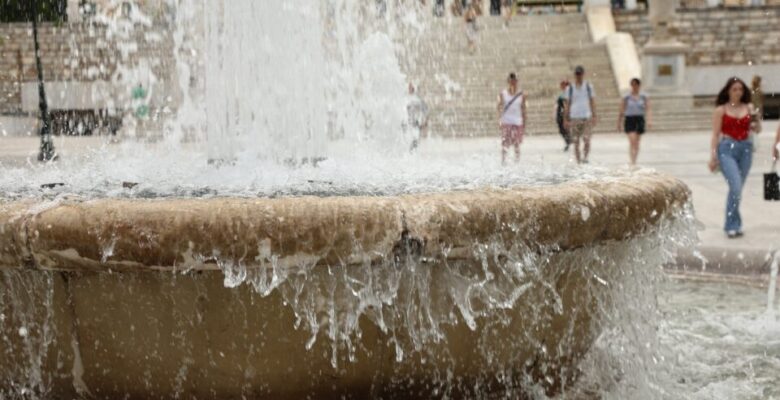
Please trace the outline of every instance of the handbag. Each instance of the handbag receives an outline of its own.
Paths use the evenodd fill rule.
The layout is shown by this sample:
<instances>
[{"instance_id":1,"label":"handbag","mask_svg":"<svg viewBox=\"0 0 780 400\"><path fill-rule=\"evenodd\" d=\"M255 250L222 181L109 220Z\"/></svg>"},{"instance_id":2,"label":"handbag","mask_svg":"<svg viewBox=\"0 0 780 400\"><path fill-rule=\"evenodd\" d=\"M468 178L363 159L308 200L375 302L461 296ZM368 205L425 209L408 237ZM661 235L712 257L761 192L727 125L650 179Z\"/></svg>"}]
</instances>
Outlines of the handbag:
<instances>
[{"instance_id":1,"label":"handbag","mask_svg":"<svg viewBox=\"0 0 780 400\"><path fill-rule=\"evenodd\" d=\"M777 172L777 160L773 165L772 172L764 174L764 197L766 201L780 201L780 176Z\"/></svg>"}]
</instances>

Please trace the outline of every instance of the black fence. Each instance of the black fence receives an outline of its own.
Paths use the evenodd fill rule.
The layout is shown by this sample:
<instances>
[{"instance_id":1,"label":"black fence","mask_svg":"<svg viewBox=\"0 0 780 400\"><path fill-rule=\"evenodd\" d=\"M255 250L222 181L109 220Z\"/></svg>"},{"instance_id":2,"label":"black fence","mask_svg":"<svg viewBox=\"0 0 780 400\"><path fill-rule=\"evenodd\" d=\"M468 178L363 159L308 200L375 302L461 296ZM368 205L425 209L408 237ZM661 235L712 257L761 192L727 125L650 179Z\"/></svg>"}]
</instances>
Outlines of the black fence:
<instances>
[{"instance_id":1,"label":"black fence","mask_svg":"<svg viewBox=\"0 0 780 400\"><path fill-rule=\"evenodd\" d=\"M34 0L0 0L0 23L21 22L31 22L31 6ZM67 0L37 0L39 20L47 22L63 22L67 21Z\"/></svg>"}]
</instances>

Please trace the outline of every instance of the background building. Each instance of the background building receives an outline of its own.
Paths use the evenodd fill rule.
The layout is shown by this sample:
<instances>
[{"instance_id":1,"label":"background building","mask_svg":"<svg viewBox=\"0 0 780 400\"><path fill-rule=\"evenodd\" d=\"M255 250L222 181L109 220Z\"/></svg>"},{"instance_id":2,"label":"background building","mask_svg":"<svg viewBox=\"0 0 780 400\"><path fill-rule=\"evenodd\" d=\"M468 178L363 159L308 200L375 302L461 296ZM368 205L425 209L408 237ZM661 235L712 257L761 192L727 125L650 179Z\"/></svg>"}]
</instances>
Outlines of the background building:
<instances>
[{"instance_id":1,"label":"background building","mask_svg":"<svg viewBox=\"0 0 780 400\"><path fill-rule=\"evenodd\" d=\"M479 52L465 55L462 45L463 28L446 3L446 17L434 17L435 2L427 2L431 12L422 12L430 21L427 36L408 41L407 45L416 47L412 53L427 56L401 60L404 68L431 106L431 134L442 136L484 136L492 133L495 96L507 71L518 71L531 100L529 107L535 133L554 133L556 129L548 108L557 94L557 82L568 76L574 65L585 64L599 95L602 118L616 118L620 96L631 78L643 75L642 64L653 29L647 9L668 7L662 0L613 2L608 0L564 1L571 6L560 8L560 0L518 0L517 13L534 14L533 18L518 16L506 30L500 18L489 16L490 2L483 0ZM91 134L118 131L134 136L159 135L167 118L175 113L185 92L203 82L195 67L183 80L180 68L182 61L194 67L193 32L181 32L177 14L183 0L40 0L45 23L41 26L42 60L57 134ZM656 130L698 130L708 126L709 102L729 76L736 75L749 82L754 75L763 75L767 117L778 117L780 103L773 94L780 93L780 0L767 0L757 6L728 1L727 7L707 0L684 0L670 7L669 33L686 48L681 55L685 65L678 90L685 97L658 103L665 119L657 120ZM15 134L34 132L37 113L36 75L31 29L27 14L21 11L28 0L0 0L0 125L0 132ZM599 128L611 132L610 123Z\"/></svg>"}]
</instances>

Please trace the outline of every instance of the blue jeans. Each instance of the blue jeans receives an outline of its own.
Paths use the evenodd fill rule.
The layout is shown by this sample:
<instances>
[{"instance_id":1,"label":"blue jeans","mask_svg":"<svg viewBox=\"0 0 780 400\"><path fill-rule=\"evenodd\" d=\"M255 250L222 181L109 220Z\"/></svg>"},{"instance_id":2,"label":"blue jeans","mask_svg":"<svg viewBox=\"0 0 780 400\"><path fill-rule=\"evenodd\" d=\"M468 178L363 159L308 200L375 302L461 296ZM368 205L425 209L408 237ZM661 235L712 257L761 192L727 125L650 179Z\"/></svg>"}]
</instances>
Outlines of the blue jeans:
<instances>
[{"instance_id":1,"label":"blue jeans","mask_svg":"<svg viewBox=\"0 0 780 400\"><path fill-rule=\"evenodd\" d=\"M752 163L752 149L753 145L751 140L739 141L729 138L725 138L721 140L718 149L718 156L722 172L729 185L729 191L727 201L725 231L742 231L742 222L739 210L740 203L745 182L748 176Z\"/></svg>"}]
</instances>

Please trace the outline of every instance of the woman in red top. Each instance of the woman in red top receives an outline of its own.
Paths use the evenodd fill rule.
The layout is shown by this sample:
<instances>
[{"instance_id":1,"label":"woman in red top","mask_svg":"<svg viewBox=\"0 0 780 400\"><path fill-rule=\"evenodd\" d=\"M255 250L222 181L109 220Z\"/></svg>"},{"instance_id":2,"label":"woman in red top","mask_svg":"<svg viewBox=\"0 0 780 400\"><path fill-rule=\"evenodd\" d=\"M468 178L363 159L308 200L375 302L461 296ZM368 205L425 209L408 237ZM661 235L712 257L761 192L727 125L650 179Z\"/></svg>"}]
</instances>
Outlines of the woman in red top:
<instances>
[{"instance_id":1,"label":"woman in red top","mask_svg":"<svg viewBox=\"0 0 780 400\"><path fill-rule=\"evenodd\" d=\"M752 153L753 145L750 135L751 130L757 133L760 131L760 121L754 117L756 111L751 102L751 94L744 82L737 78L730 78L718 96L716 107L713 118L713 131L711 145L711 158L709 164L710 170L714 172L720 168L729 185L729 192L727 200L725 230L728 238L735 238L743 236L742 221L739 208L745 181L748 176L752 163Z\"/></svg>"}]
</instances>

